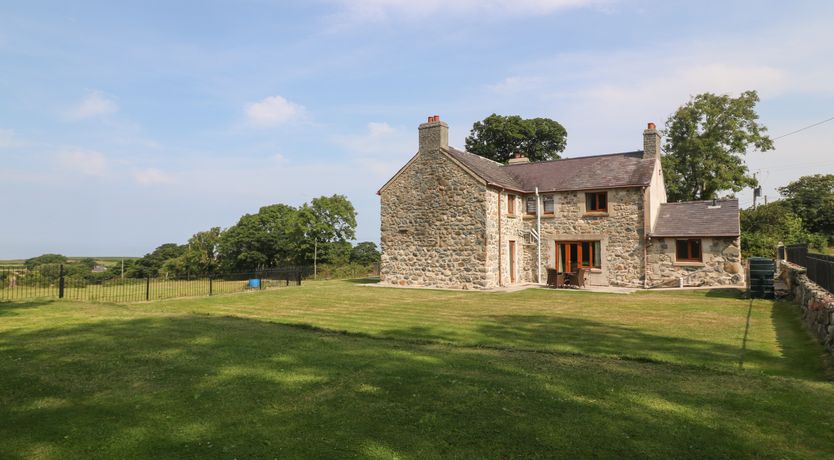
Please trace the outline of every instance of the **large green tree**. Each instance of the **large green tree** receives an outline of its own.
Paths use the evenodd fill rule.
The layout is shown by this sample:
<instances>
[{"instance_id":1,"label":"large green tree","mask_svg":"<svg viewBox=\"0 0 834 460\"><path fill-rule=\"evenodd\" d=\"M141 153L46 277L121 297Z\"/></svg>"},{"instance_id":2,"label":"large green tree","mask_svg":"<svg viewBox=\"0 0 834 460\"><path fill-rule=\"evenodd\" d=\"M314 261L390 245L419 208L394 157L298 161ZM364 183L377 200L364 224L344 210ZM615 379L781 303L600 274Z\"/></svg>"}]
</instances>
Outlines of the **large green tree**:
<instances>
[{"instance_id":1,"label":"large green tree","mask_svg":"<svg viewBox=\"0 0 834 460\"><path fill-rule=\"evenodd\" d=\"M699 94L678 109L667 119L665 132L666 140L665 147L666 153L662 158L669 201L705 200L716 198L719 191L739 191L746 187L754 187L759 183L749 172L743 157L750 148L760 151L773 150L773 142L766 134L767 128L757 122L758 118L755 107L759 100L756 91L746 91L736 98L708 93Z\"/></svg>"},{"instance_id":2,"label":"large green tree","mask_svg":"<svg viewBox=\"0 0 834 460\"><path fill-rule=\"evenodd\" d=\"M165 243L156 248L154 251L145 255L140 259L134 263L130 270L129 276L134 277L155 277L160 275L160 269L167 260L176 258L182 255L186 249L186 245L179 245L175 243Z\"/></svg>"},{"instance_id":3,"label":"large green tree","mask_svg":"<svg viewBox=\"0 0 834 460\"><path fill-rule=\"evenodd\" d=\"M810 232L824 234L830 240L834 239L834 174L804 176L778 189L792 211L802 219L806 229Z\"/></svg>"},{"instance_id":4,"label":"large green tree","mask_svg":"<svg viewBox=\"0 0 834 460\"><path fill-rule=\"evenodd\" d=\"M223 232L219 245L220 253L226 267L230 269L249 269L297 263L298 245L303 236L297 208L283 204L275 204L260 208L257 214L247 214L241 217L238 223Z\"/></svg>"},{"instance_id":5,"label":"large green tree","mask_svg":"<svg viewBox=\"0 0 834 460\"><path fill-rule=\"evenodd\" d=\"M481 121L475 122L471 131L465 142L466 149L470 152L505 164L517 152L522 154L532 161L559 159L566 146L567 133L564 127L556 121L546 118L524 119L517 115L507 116L493 114Z\"/></svg>"},{"instance_id":6,"label":"large green tree","mask_svg":"<svg viewBox=\"0 0 834 460\"><path fill-rule=\"evenodd\" d=\"M361 242L352 248L350 256L350 262L365 265L369 265L381 262L380 261L381 255L375 243L373 242Z\"/></svg>"},{"instance_id":7,"label":"large green tree","mask_svg":"<svg viewBox=\"0 0 834 460\"><path fill-rule=\"evenodd\" d=\"M351 202L343 195L335 194L329 197L324 196L313 199L310 204L305 204L299 209L299 214L304 236L303 246L315 265L318 261L318 253L321 245L331 245L330 252L331 258L336 258L336 254L340 252L337 247L344 247L343 243L355 238L356 218L356 212ZM347 253L349 257L349 248Z\"/></svg>"}]
</instances>

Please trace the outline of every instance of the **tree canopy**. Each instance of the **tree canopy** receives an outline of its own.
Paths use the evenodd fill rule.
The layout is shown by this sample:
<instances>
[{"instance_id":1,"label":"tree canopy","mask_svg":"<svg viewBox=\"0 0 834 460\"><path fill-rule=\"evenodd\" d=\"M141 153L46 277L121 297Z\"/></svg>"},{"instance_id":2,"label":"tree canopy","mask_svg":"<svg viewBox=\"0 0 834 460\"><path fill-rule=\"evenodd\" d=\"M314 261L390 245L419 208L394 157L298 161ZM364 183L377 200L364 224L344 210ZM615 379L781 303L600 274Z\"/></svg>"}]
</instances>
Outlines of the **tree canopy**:
<instances>
[{"instance_id":1,"label":"tree canopy","mask_svg":"<svg viewBox=\"0 0 834 460\"><path fill-rule=\"evenodd\" d=\"M31 270L40 265L49 264L57 264L66 263L68 259L66 256L59 254L44 254L39 256L28 259L24 261L24 265L27 269Z\"/></svg>"},{"instance_id":2,"label":"tree canopy","mask_svg":"<svg viewBox=\"0 0 834 460\"><path fill-rule=\"evenodd\" d=\"M666 153L662 158L669 201L706 200L716 198L719 191L730 191L737 192L748 186L753 187L759 183L749 172L743 157L751 147L761 152L773 149L773 142L766 134L767 128L759 123L755 107L759 100L756 91L745 91L737 98L709 93L698 94L667 119L665 132L666 140L665 147Z\"/></svg>"},{"instance_id":3,"label":"tree canopy","mask_svg":"<svg viewBox=\"0 0 834 460\"><path fill-rule=\"evenodd\" d=\"M567 133L564 127L556 121L546 118L524 119L517 115L507 116L498 115L493 113L482 121L475 122L471 131L465 142L467 151L493 160L504 164L517 152L522 154L532 161L559 159L566 146Z\"/></svg>"},{"instance_id":4,"label":"tree canopy","mask_svg":"<svg viewBox=\"0 0 834 460\"><path fill-rule=\"evenodd\" d=\"M809 232L824 234L830 240L834 240L834 174L818 175L804 176L779 189L788 206L797 216L801 217Z\"/></svg>"},{"instance_id":5,"label":"tree canopy","mask_svg":"<svg viewBox=\"0 0 834 460\"><path fill-rule=\"evenodd\" d=\"M803 221L798 215L791 211L789 203L783 199L753 208L741 210L740 220L742 232L741 245L743 253L747 256L754 256L773 257L776 246L781 242L785 244L808 243L812 248L821 249L825 246L825 238L808 231L803 225Z\"/></svg>"},{"instance_id":6,"label":"tree canopy","mask_svg":"<svg viewBox=\"0 0 834 460\"><path fill-rule=\"evenodd\" d=\"M350 259L351 262L363 265L367 265L379 263L381 255L375 243L371 242L361 242L352 248Z\"/></svg>"}]
</instances>

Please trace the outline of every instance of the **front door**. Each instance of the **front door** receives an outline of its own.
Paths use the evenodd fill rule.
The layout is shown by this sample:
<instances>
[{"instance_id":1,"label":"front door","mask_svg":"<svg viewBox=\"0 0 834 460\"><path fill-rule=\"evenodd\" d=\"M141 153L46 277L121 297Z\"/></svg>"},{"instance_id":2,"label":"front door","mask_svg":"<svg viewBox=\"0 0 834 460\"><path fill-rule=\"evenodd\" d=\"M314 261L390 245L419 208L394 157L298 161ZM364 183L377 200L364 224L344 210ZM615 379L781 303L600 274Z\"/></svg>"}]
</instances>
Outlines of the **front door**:
<instances>
[{"instance_id":1,"label":"front door","mask_svg":"<svg viewBox=\"0 0 834 460\"><path fill-rule=\"evenodd\" d=\"M509 241L509 254L510 282L515 284L516 280L516 241Z\"/></svg>"}]
</instances>

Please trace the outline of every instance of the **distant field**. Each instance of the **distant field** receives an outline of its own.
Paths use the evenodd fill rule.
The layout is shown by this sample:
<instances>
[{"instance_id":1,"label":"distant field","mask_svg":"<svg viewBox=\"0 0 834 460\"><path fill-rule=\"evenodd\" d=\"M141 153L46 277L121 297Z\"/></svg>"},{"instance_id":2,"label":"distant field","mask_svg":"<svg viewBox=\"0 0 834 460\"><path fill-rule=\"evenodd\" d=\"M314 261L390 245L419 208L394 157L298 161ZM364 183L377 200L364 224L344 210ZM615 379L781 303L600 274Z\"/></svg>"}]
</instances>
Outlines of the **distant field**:
<instances>
[{"instance_id":1,"label":"distant field","mask_svg":"<svg viewBox=\"0 0 834 460\"><path fill-rule=\"evenodd\" d=\"M118 256L89 256L96 260L97 264L107 266L114 266L122 260L127 260L138 259L141 257L126 256L122 257ZM26 259L0 259L0 267L7 266L19 266L23 265ZM82 259L87 258L86 256L68 256L68 262L71 263L77 262Z\"/></svg>"}]
</instances>

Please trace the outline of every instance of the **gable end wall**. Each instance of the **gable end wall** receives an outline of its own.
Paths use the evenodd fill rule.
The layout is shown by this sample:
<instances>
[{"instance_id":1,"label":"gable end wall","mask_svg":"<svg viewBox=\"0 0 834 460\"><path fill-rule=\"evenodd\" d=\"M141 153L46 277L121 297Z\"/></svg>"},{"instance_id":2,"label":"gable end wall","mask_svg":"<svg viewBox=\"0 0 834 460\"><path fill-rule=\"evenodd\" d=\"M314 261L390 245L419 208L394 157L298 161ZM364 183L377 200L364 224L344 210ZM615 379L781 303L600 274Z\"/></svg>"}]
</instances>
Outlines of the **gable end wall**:
<instances>
[{"instance_id":1,"label":"gable end wall","mask_svg":"<svg viewBox=\"0 0 834 460\"><path fill-rule=\"evenodd\" d=\"M486 187L437 149L420 152L411 165L381 192L381 242L382 254L380 275L383 283L405 286L417 286L471 289L490 288L486 274Z\"/></svg>"}]
</instances>

